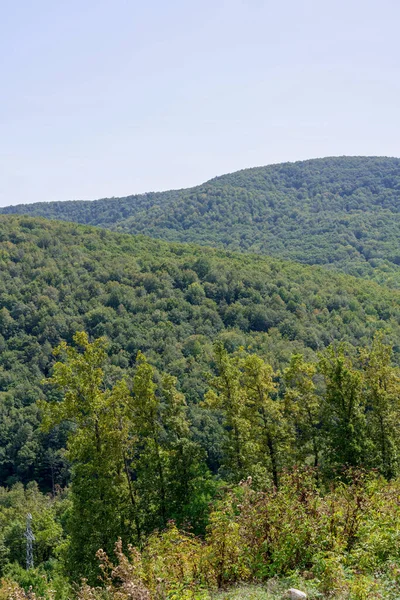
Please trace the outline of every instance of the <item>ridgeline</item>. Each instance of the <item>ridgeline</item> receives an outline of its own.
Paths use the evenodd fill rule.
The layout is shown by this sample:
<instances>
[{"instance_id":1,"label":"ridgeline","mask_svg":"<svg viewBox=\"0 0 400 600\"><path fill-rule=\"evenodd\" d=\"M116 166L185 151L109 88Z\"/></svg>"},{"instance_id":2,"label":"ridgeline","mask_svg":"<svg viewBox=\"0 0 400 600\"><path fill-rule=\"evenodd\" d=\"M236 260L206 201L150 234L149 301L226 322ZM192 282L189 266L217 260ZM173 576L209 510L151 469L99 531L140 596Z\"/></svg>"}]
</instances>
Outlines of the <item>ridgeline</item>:
<instances>
[{"instance_id":1,"label":"ridgeline","mask_svg":"<svg viewBox=\"0 0 400 600\"><path fill-rule=\"evenodd\" d=\"M54 202L28 204L4 208L1 212L33 215L105 227L119 232L140 233L170 241L187 242L264 254L311 264L318 264L354 275L372 279L393 287L400 287L400 250L398 233L400 225L400 160L396 158L374 157L334 157L248 169L216 178L194 188L91 201Z\"/></svg>"}]
</instances>

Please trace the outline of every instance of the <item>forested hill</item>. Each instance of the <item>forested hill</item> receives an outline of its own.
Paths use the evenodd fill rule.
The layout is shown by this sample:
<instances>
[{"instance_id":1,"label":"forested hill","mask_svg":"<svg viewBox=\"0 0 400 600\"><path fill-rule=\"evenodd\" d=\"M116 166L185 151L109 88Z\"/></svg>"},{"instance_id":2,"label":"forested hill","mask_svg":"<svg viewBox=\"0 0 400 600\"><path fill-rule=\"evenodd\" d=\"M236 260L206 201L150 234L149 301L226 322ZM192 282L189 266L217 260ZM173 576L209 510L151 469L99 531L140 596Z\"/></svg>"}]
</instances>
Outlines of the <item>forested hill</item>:
<instances>
[{"instance_id":1,"label":"forested hill","mask_svg":"<svg viewBox=\"0 0 400 600\"><path fill-rule=\"evenodd\" d=\"M345 275L328 273L325 269L255 255L239 254L223 250L171 243L144 237L118 234L102 229L23 216L0 216L0 481L8 483L19 479L49 482L52 451L62 446L58 434L44 438L38 433L39 415L35 402L47 392L40 382L49 373L53 363L52 349L63 339L70 343L76 331L86 330L92 338L104 335L109 339L110 382L130 370L140 349L155 366L175 374L190 403L196 403L204 394L205 385L204 373L212 360L212 343L220 339L229 350L249 345L271 361L276 368L287 365L292 352L304 351L309 356L336 340L348 341L355 346L368 346L376 330L384 329L394 343L395 358L399 363L400 315L400 292Z\"/></svg>"},{"instance_id":2,"label":"forested hill","mask_svg":"<svg viewBox=\"0 0 400 600\"><path fill-rule=\"evenodd\" d=\"M400 227L400 160L396 158L372 157L336 157L281 164L244 170L217 178L191 189L91 201L39 203L8 207L1 212L34 215L106 227L114 230L147 235L171 241L189 242L271 255L295 260L310 264L320 264L355 275L370 278L394 287L400 287L400 248L398 231Z\"/></svg>"}]
</instances>

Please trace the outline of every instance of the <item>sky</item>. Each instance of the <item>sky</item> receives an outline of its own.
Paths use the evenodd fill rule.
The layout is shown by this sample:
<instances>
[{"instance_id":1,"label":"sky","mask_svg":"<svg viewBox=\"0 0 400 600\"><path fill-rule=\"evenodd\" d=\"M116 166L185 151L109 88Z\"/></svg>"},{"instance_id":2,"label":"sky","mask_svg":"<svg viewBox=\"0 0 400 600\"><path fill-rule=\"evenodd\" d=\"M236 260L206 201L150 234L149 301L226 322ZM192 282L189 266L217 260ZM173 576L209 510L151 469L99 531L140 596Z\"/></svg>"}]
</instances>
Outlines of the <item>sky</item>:
<instances>
[{"instance_id":1,"label":"sky","mask_svg":"<svg viewBox=\"0 0 400 600\"><path fill-rule=\"evenodd\" d=\"M194 186L218 175L249 167L333 155L373 155L400 156L400 3L396 0L71 0L67 2L42 0L0 0L0 206L30 202L108 197Z\"/></svg>"}]
</instances>

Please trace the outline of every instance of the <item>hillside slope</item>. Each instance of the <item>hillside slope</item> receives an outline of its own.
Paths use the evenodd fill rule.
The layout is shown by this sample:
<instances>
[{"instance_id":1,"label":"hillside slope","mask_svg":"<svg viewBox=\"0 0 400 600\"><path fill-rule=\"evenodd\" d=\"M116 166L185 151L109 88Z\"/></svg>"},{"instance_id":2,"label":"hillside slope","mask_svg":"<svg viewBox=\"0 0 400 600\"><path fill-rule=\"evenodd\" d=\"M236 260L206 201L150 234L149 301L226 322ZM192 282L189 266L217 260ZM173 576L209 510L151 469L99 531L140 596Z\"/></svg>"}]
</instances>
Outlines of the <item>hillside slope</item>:
<instances>
[{"instance_id":1,"label":"hillside slope","mask_svg":"<svg viewBox=\"0 0 400 600\"><path fill-rule=\"evenodd\" d=\"M22 216L0 216L0 485L17 480L49 481L51 464L48 452L63 445L58 437L44 437L38 431L40 419L35 401L49 392L40 382L49 373L53 360L52 349L62 338L70 342L76 330L86 330L91 337L108 336L110 367L108 376L111 382L130 369L139 350L144 351L153 364L176 375L190 403L195 403L202 397L205 387L204 373L211 361L211 343L221 338L229 349L248 345L268 358L275 367L285 366L292 352L304 351L308 356L336 340L344 340L356 345L367 345L377 329L384 328L395 343L396 361L400 359L400 292L345 275L328 273L323 269L256 255L244 255L221 250L166 242L140 236L123 235L96 228Z\"/></svg>"},{"instance_id":2,"label":"hillside slope","mask_svg":"<svg viewBox=\"0 0 400 600\"><path fill-rule=\"evenodd\" d=\"M400 287L400 245L398 232L400 225L400 159L375 157L337 157L274 165L244 170L217 178L191 189L91 201L40 203L8 207L1 212L35 215L99 226L131 233L141 233L170 241L191 242L271 255L295 260L310 264L321 264L355 275L370 278L394 287Z\"/></svg>"}]
</instances>

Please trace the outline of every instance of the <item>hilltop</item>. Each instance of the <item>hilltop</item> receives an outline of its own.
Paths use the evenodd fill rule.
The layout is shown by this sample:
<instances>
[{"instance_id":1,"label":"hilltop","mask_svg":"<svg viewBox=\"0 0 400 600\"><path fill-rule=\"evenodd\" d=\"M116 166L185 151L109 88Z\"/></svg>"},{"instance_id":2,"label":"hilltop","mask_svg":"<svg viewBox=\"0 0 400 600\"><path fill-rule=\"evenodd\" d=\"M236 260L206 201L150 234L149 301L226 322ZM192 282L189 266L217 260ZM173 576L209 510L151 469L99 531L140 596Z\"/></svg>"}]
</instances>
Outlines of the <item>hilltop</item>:
<instances>
[{"instance_id":1,"label":"hilltop","mask_svg":"<svg viewBox=\"0 0 400 600\"><path fill-rule=\"evenodd\" d=\"M3 208L2 212L34 215L104 227L120 232L141 233L170 241L187 242L264 254L311 264L318 264L354 275L369 278L393 287L400 287L400 249L398 232L400 225L400 159L380 157L334 157L248 169L216 178L194 188L91 201L56 202L28 204Z\"/></svg>"}]
</instances>

